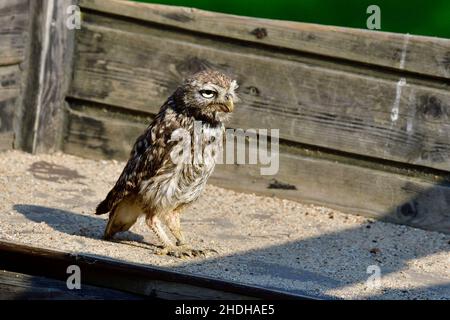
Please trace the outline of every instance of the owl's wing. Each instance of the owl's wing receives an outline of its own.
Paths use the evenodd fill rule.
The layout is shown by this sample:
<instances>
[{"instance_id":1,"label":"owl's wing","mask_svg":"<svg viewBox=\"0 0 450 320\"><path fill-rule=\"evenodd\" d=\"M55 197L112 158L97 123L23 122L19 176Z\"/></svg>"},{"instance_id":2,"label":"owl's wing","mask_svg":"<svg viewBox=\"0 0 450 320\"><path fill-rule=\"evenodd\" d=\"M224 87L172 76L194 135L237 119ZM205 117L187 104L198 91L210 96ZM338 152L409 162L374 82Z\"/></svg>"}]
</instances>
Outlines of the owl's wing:
<instances>
[{"instance_id":1,"label":"owl's wing","mask_svg":"<svg viewBox=\"0 0 450 320\"><path fill-rule=\"evenodd\" d=\"M160 113L141 136L137 138L130 154L129 160L115 185L110 191L105 199L97 206L95 214L99 215L109 212L123 199L130 194L137 193L140 187L141 182L149 179L154 176L163 163L166 162L174 145L170 138L171 133L175 130L178 125L174 120L164 118L164 114Z\"/></svg>"}]
</instances>

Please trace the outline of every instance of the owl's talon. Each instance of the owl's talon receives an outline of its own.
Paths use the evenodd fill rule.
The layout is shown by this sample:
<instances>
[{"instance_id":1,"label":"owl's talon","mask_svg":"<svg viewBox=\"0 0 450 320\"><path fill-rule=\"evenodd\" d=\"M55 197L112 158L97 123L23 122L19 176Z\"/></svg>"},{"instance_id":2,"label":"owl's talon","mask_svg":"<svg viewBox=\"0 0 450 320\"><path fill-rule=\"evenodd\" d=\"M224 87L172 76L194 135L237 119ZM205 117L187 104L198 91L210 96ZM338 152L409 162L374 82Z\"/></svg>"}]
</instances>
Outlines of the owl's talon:
<instances>
[{"instance_id":1,"label":"owl's talon","mask_svg":"<svg viewBox=\"0 0 450 320\"><path fill-rule=\"evenodd\" d=\"M174 257L179 258L188 258L201 257L207 257L208 253L213 253L217 254L218 252L216 250L212 249L194 249L187 247L183 246L185 247L167 248L163 248L157 251L156 254L161 255L165 255Z\"/></svg>"},{"instance_id":2,"label":"owl's talon","mask_svg":"<svg viewBox=\"0 0 450 320\"><path fill-rule=\"evenodd\" d=\"M168 255L168 249L166 248L158 248L155 252L155 254L160 255Z\"/></svg>"},{"instance_id":3,"label":"owl's talon","mask_svg":"<svg viewBox=\"0 0 450 320\"><path fill-rule=\"evenodd\" d=\"M207 248L207 249L204 250L208 252L210 253L217 254L218 254L220 253L216 250L211 248Z\"/></svg>"}]
</instances>

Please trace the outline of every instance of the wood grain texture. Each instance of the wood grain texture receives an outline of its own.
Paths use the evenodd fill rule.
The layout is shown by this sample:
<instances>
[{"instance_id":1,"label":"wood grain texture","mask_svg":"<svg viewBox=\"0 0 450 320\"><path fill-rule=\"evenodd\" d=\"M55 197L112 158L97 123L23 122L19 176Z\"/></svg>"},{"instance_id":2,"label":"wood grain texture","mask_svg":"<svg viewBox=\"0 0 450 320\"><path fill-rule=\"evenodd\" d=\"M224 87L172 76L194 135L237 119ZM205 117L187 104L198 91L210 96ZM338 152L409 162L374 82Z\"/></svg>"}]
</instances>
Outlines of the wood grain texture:
<instances>
[{"instance_id":1,"label":"wood grain texture","mask_svg":"<svg viewBox=\"0 0 450 320\"><path fill-rule=\"evenodd\" d=\"M67 16L66 9L74 1L70 0L45 0L39 3L33 2L31 8L31 17L32 31L29 46L29 51L26 62L26 70L22 100L23 110L23 116L21 130L21 145L23 149L32 152L52 152L60 149L63 129L64 101L70 80L71 72L71 61L73 50L74 31L67 28L66 23Z\"/></svg>"},{"instance_id":2,"label":"wood grain texture","mask_svg":"<svg viewBox=\"0 0 450 320\"><path fill-rule=\"evenodd\" d=\"M0 66L0 151L12 149L14 144L15 136L14 129L15 123L15 119L14 117L16 112L20 94L20 82L21 72L18 65L12 65L10 66Z\"/></svg>"},{"instance_id":3,"label":"wood grain texture","mask_svg":"<svg viewBox=\"0 0 450 320\"><path fill-rule=\"evenodd\" d=\"M46 25L43 34L48 35L48 47L43 48L42 55L44 55L40 66L43 76L40 82L39 106L38 122L35 134L35 143L33 148L33 152L52 152L60 149L63 126L63 116L64 102L70 82L74 36L75 30L69 30L66 26L67 15L66 11L67 7L75 2L74 0L47 0L47 6L51 6L51 10L49 18L51 23L44 22Z\"/></svg>"},{"instance_id":4,"label":"wood grain texture","mask_svg":"<svg viewBox=\"0 0 450 320\"><path fill-rule=\"evenodd\" d=\"M43 13L44 9L42 1L29 1L28 16L28 22L27 37L25 45L25 55L24 60L20 63L21 71L21 93L14 116L14 130L16 135L15 144L15 148L29 152L33 152L33 146L34 128L37 112L37 98L39 90L39 75L40 63L39 59L42 48L42 31Z\"/></svg>"},{"instance_id":5,"label":"wood grain texture","mask_svg":"<svg viewBox=\"0 0 450 320\"><path fill-rule=\"evenodd\" d=\"M427 230L437 231L450 234L450 186L448 182L441 184L437 180L435 184L419 179L335 162L281 153L280 158L280 172L275 176L261 176L258 168L254 166L230 166L222 165L218 166L210 182L219 186L237 191L278 197L306 203L319 204L346 212L411 226ZM275 181L289 186L295 186L297 190L275 189L269 188Z\"/></svg>"},{"instance_id":6,"label":"wood grain texture","mask_svg":"<svg viewBox=\"0 0 450 320\"><path fill-rule=\"evenodd\" d=\"M78 111L67 109L67 127L64 139L63 151L72 154L82 155L83 154L89 155L89 158L100 159L127 159L131 150L131 146L139 135L143 132L146 127L145 125L136 123L103 117L88 115ZM111 140L110 137L117 137Z\"/></svg>"},{"instance_id":7,"label":"wood grain texture","mask_svg":"<svg viewBox=\"0 0 450 320\"><path fill-rule=\"evenodd\" d=\"M280 136L284 139L346 152L450 171L450 94L447 87L431 88L405 78L390 79L326 68L312 64L264 56L264 52L246 53L239 48L230 44L227 48L211 40L207 46L165 36L158 36L158 32L136 33L117 30L107 26L95 24L95 17L90 17L77 34L73 82L69 95L78 98L145 112L156 113L163 102L173 91L186 75L204 66L210 66L231 74L238 79L242 101L238 106L231 122L231 127L280 129Z\"/></svg>"},{"instance_id":8,"label":"wood grain texture","mask_svg":"<svg viewBox=\"0 0 450 320\"><path fill-rule=\"evenodd\" d=\"M239 191L286 198L298 201L322 204L349 212L430 230L450 233L450 186L449 182L411 177L327 160L307 157L292 149L286 150L281 149L280 155L279 172L274 176L262 176L258 165L218 165L210 182L217 185ZM69 111L69 130L66 137L65 152L87 158L113 158L125 160L135 139L145 128L144 124L137 125L128 121L88 115L80 112ZM269 188L274 182L296 187L291 189L287 188Z\"/></svg>"},{"instance_id":9,"label":"wood grain texture","mask_svg":"<svg viewBox=\"0 0 450 320\"><path fill-rule=\"evenodd\" d=\"M26 40L28 36L29 18L29 0L2 0L0 3L0 65L8 65L20 63L25 59L25 52Z\"/></svg>"},{"instance_id":10,"label":"wood grain texture","mask_svg":"<svg viewBox=\"0 0 450 320\"><path fill-rule=\"evenodd\" d=\"M13 131L13 127L14 113L16 108L16 104L20 94L20 79L21 73L18 65L13 65L7 66L0 67L0 132L4 132Z\"/></svg>"},{"instance_id":11,"label":"wood grain texture","mask_svg":"<svg viewBox=\"0 0 450 320\"><path fill-rule=\"evenodd\" d=\"M450 40L437 38L346 28L294 22L252 18L205 11L191 8L175 7L153 4L145 4L128 1L112 0L83 0L79 3L84 8L132 18L192 31L255 43L285 48L335 58L343 59L438 77L450 79Z\"/></svg>"}]
</instances>

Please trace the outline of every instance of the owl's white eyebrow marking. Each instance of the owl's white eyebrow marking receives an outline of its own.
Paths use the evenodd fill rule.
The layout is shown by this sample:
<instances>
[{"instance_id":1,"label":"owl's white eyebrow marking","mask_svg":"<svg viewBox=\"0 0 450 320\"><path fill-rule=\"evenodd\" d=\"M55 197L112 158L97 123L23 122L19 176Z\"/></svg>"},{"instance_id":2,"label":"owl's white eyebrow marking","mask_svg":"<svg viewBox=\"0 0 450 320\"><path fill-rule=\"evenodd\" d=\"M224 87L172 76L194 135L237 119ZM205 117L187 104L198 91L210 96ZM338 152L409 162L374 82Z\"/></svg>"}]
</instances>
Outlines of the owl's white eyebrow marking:
<instances>
[{"instance_id":1,"label":"owl's white eyebrow marking","mask_svg":"<svg viewBox=\"0 0 450 320\"><path fill-rule=\"evenodd\" d=\"M216 91L220 91L221 88L218 86L211 83L209 83L205 84L202 88L202 90L209 90Z\"/></svg>"}]
</instances>

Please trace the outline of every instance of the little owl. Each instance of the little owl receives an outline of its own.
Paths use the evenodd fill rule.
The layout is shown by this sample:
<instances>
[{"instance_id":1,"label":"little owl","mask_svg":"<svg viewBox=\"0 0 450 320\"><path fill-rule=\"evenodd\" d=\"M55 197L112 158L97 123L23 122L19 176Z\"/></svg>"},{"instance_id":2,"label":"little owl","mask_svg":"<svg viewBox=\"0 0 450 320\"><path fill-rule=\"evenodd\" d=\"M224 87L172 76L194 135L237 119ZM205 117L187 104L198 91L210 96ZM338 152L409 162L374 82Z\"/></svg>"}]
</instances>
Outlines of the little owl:
<instances>
[{"instance_id":1,"label":"little owl","mask_svg":"<svg viewBox=\"0 0 450 320\"><path fill-rule=\"evenodd\" d=\"M147 224L156 234L163 245L162 253L179 257L203 255L207 251L192 249L186 246L180 225L180 215L181 209L198 198L203 190L208 178L212 174L215 164L216 154L220 145L214 142L216 137L222 137L224 130L224 123L234 108L234 103L237 99L235 92L237 83L218 71L206 70L194 75L179 86L163 105L155 118L141 136L137 138L127 163L118 180L105 199L97 206L96 215L109 213L109 219L104 234L104 239L111 239L117 232L126 231L134 224L139 216L145 215ZM175 161L173 155L178 154L180 150L187 150L189 157L182 156L190 161ZM195 161L193 143L203 151L203 161ZM185 131L190 139L174 139L175 132ZM166 225L176 240L175 246L162 226ZM203 134L195 140L194 132L200 124Z\"/></svg>"}]
</instances>

